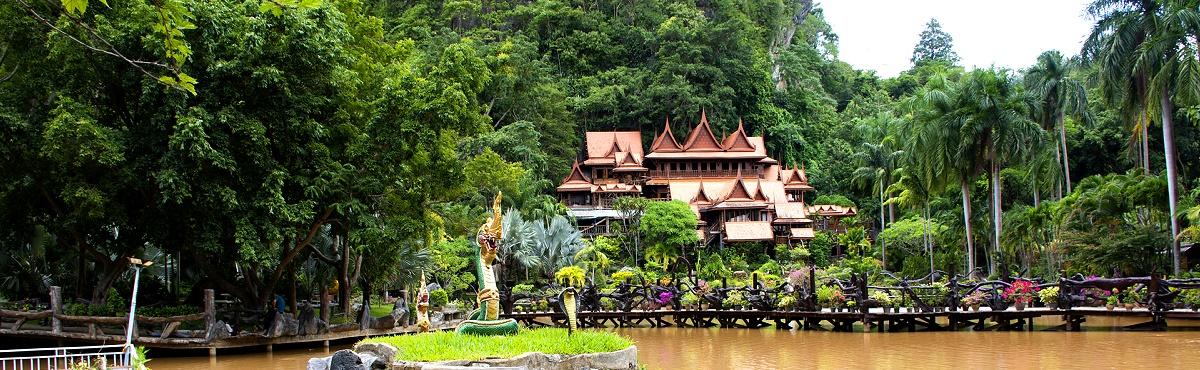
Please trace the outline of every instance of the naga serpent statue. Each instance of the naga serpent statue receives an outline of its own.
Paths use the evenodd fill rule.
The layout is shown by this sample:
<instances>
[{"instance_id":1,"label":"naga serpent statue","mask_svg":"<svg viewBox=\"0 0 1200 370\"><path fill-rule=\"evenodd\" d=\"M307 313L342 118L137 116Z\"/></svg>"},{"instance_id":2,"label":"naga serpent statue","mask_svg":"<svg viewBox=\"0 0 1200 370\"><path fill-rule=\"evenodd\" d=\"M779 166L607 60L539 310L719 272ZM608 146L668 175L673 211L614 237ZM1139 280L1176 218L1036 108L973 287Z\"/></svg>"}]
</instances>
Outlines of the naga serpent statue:
<instances>
[{"instance_id":1,"label":"naga serpent statue","mask_svg":"<svg viewBox=\"0 0 1200 370\"><path fill-rule=\"evenodd\" d=\"M575 287L567 287L559 294L559 302L560 308L565 314L567 319L568 335L572 335L577 328L577 314L579 306L578 300L576 296L577 293Z\"/></svg>"},{"instance_id":2,"label":"naga serpent statue","mask_svg":"<svg viewBox=\"0 0 1200 370\"><path fill-rule=\"evenodd\" d=\"M421 286L418 292L416 308L417 312L417 322L418 332L429 332L431 329L431 322L429 316L429 301L430 295L426 283L424 274L422 272L421 279Z\"/></svg>"},{"instance_id":3,"label":"naga serpent statue","mask_svg":"<svg viewBox=\"0 0 1200 370\"><path fill-rule=\"evenodd\" d=\"M464 334L487 335L502 335L515 334L518 330L517 322L512 319L499 319L500 307L500 298L496 283L496 277L492 265L495 260L503 230L502 223L501 204L502 194L497 194L493 203L493 214L480 228L477 236L478 248L474 257L476 282L480 290L477 295L478 308L469 315L468 319L459 324L455 333Z\"/></svg>"}]
</instances>

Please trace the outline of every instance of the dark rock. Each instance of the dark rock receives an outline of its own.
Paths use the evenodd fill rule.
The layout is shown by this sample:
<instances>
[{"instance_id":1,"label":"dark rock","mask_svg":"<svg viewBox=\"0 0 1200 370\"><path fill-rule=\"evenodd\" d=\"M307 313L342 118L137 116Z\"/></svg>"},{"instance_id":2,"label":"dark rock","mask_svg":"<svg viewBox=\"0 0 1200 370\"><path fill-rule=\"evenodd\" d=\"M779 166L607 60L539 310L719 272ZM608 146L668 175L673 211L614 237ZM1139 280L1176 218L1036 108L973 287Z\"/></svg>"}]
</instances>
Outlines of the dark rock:
<instances>
[{"instance_id":1,"label":"dark rock","mask_svg":"<svg viewBox=\"0 0 1200 370\"><path fill-rule=\"evenodd\" d=\"M348 350L340 350L335 352L330 361L330 365L329 370L366 370L367 368L360 357L352 351Z\"/></svg>"},{"instance_id":2,"label":"dark rock","mask_svg":"<svg viewBox=\"0 0 1200 370\"><path fill-rule=\"evenodd\" d=\"M395 301L391 315L394 322L398 326L404 326L407 322L409 310L407 301L404 297L400 297Z\"/></svg>"},{"instance_id":3,"label":"dark rock","mask_svg":"<svg viewBox=\"0 0 1200 370\"><path fill-rule=\"evenodd\" d=\"M215 323L211 331L206 335L206 339L211 342L211 341L230 337L232 333L232 329L229 325L222 321L218 320Z\"/></svg>"},{"instance_id":4,"label":"dark rock","mask_svg":"<svg viewBox=\"0 0 1200 370\"><path fill-rule=\"evenodd\" d=\"M284 313L280 314L275 314L273 319L266 333L266 336L274 338L284 336L294 336L298 334L299 330L299 321L292 317L292 315L288 313Z\"/></svg>"}]
</instances>

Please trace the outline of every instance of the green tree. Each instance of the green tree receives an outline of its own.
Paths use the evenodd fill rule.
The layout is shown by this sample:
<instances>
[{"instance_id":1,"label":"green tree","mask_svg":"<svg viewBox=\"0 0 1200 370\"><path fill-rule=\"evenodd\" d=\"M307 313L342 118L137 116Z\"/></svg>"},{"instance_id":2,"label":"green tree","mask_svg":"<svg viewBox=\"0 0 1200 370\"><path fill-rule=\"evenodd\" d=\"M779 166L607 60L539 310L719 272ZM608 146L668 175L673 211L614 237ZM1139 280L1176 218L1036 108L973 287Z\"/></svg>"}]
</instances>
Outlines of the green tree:
<instances>
[{"instance_id":1,"label":"green tree","mask_svg":"<svg viewBox=\"0 0 1200 370\"><path fill-rule=\"evenodd\" d=\"M640 229L645 241L649 246L646 252L646 260L656 263L664 269L668 269L681 254L681 247L693 245L699 242L699 237L696 232L697 218L688 205L681 201L673 200L671 201L653 201L647 204L641 222Z\"/></svg>"},{"instance_id":2,"label":"green tree","mask_svg":"<svg viewBox=\"0 0 1200 370\"><path fill-rule=\"evenodd\" d=\"M955 64L960 60L957 54L953 49L953 39L951 35L943 30L936 18L931 18L920 35L917 43L914 47L913 53L910 60L915 66L919 66L933 62L949 64Z\"/></svg>"}]
</instances>

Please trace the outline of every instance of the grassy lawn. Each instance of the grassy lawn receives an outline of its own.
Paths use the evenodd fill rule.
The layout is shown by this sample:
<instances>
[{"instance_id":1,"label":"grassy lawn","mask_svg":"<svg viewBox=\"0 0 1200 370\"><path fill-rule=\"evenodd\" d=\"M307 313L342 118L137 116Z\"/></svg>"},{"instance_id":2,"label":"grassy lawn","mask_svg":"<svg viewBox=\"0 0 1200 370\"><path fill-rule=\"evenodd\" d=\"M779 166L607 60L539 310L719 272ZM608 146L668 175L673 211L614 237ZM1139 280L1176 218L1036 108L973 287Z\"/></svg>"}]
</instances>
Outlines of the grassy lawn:
<instances>
[{"instance_id":1,"label":"grassy lawn","mask_svg":"<svg viewBox=\"0 0 1200 370\"><path fill-rule=\"evenodd\" d=\"M393 305L391 304L370 304L370 312L372 316L376 318L388 315L391 313Z\"/></svg>"},{"instance_id":2,"label":"grassy lawn","mask_svg":"<svg viewBox=\"0 0 1200 370\"><path fill-rule=\"evenodd\" d=\"M569 337L566 329L554 328L543 328L531 330L523 329L515 336L487 336L459 335L452 332L441 332L369 338L362 342L390 344L399 350L396 356L397 360L418 361L474 360L489 358L509 358L528 352L536 352L571 355L575 354L617 351L628 347L634 343L625 337L605 331L579 330Z\"/></svg>"}]
</instances>

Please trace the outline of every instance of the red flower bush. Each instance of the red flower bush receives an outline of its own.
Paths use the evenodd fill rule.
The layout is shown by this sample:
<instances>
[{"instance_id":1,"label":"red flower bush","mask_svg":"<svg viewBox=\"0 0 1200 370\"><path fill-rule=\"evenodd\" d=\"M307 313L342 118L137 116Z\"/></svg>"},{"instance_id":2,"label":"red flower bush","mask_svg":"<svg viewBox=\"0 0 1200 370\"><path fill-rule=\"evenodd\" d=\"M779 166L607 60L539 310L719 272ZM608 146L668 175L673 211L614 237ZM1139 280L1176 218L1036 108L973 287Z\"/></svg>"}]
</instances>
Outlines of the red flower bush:
<instances>
[{"instance_id":1,"label":"red flower bush","mask_svg":"<svg viewBox=\"0 0 1200 370\"><path fill-rule=\"evenodd\" d=\"M1031 302L1036 293L1039 289L1030 281L1026 280L1015 280L1011 285L1002 292L1002 297L1007 300L1014 303L1022 303L1027 304Z\"/></svg>"}]
</instances>

